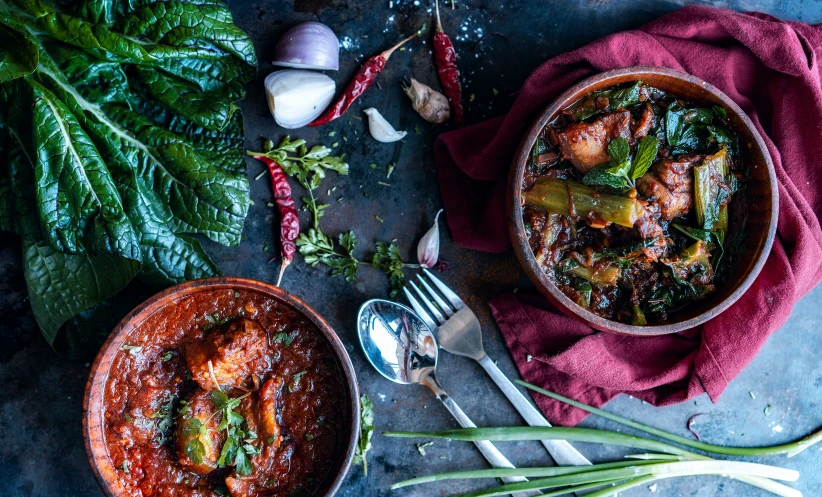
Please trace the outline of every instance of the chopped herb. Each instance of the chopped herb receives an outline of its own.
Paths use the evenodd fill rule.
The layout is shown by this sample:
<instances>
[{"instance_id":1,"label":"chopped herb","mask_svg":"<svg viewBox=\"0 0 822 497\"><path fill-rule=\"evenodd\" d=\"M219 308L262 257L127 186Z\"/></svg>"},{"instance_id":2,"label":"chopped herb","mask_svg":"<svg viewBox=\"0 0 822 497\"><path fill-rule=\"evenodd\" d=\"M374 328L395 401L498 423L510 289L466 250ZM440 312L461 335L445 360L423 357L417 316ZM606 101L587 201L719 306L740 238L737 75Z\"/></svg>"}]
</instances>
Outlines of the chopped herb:
<instances>
[{"instance_id":1,"label":"chopped herb","mask_svg":"<svg viewBox=\"0 0 822 497\"><path fill-rule=\"evenodd\" d=\"M261 451L258 447L248 443L243 444L243 439L247 438L251 432L247 432L242 429L245 419L235 410L250 392L236 398L229 398L227 394L221 390L212 390L211 399L215 407L221 414L221 419L217 429L226 432L226 439L222 447L217 463L217 468L223 468L231 465L235 466L237 473L247 477L253 470L249 457L258 455ZM255 433L252 439L256 439Z\"/></svg>"},{"instance_id":2,"label":"chopped herb","mask_svg":"<svg viewBox=\"0 0 822 497\"><path fill-rule=\"evenodd\" d=\"M314 435L310 434L311 433L306 433L305 436L305 440L308 441L312 441L314 439Z\"/></svg>"},{"instance_id":3,"label":"chopped herb","mask_svg":"<svg viewBox=\"0 0 822 497\"><path fill-rule=\"evenodd\" d=\"M474 101L475 99L475 95L476 94L472 93L469 98L469 103Z\"/></svg>"},{"instance_id":4,"label":"chopped herb","mask_svg":"<svg viewBox=\"0 0 822 497\"><path fill-rule=\"evenodd\" d=\"M276 334L273 338L274 343L283 343L285 347L289 347L292 343L294 339L289 333L281 332Z\"/></svg>"},{"instance_id":5,"label":"chopped herb","mask_svg":"<svg viewBox=\"0 0 822 497\"><path fill-rule=\"evenodd\" d=\"M268 202L267 201L266 206L271 208L275 207L275 204L272 202Z\"/></svg>"},{"instance_id":6,"label":"chopped herb","mask_svg":"<svg viewBox=\"0 0 822 497\"><path fill-rule=\"evenodd\" d=\"M234 298L239 298L240 296L240 292L236 291L234 293Z\"/></svg>"},{"instance_id":7,"label":"chopped herb","mask_svg":"<svg viewBox=\"0 0 822 497\"><path fill-rule=\"evenodd\" d=\"M347 136L342 136L343 141L345 142L349 141L348 140Z\"/></svg>"},{"instance_id":8,"label":"chopped herb","mask_svg":"<svg viewBox=\"0 0 822 497\"><path fill-rule=\"evenodd\" d=\"M328 137L332 137L336 136L337 132L336 131L332 131L328 133Z\"/></svg>"},{"instance_id":9,"label":"chopped herb","mask_svg":"<svg viewBox=\"0 0 822 497\"><path fill-rule=\"evenodd\" d=\"M753 391L749 391L749 394L751 398L755 400L756 398L756 397Z\"/></svg>"},{"instance_id":10,"label":"chopped herb","mask_svg":"<svg viewBox=\"0 0 822 497\"><path fill-rule=\"evenodd\" d=\"M268 242L264 242L262 246L262 250L263 252L267 252L269 248L269 247L267 243Z\"/></svg>"},{"instance_id":11,"label":"chopped herb","mask_svg":"<svg viewBox=\"0 0 822 497\"><path fill-rule=\"evenodd\" d=\"M166 362L172 359L175 353L173 350L169 350L165 352L165 353L162 357L162 361L165 362Z\"/></svg>"},{"instance_id":12,"label":"chopped herb","mask_svg":"<svg viewBox=\"0 0 822 497\"><path fill-rule=\"evenodd\" d=\"M496 88L492 88L492 92L494 96L498 96L499 93L497 89Z\"/></svg>"},{"instance_id":13,"label":"chopped herb","mask_svg":"<svg viewBox=\"0 0 822 497\"><path fill-rule=\"evenodd\" d=\"M362 121L363 119L361 117L354 115L349 115L349 117L357 120Z\"/></svg>"},{"instance_id":14,"label":"chopped herb","mask_svg":"<svg viewBox=\"0 0 822 497\"><path fill-rule=\"evenodd\" d=\"M130 466L128 460L124 460L121 466L122 471L127 474L131 473L130 472Z\"/></svg>"},{"instance_id":15,"label":"chopped herb","mask_svg":"<svg viewBox=\"0 0 822 497\"><path fill-rule=\"evenodd\" d=\"M772 407L769 403L764 409L764 415L766 416L770 416L770 412L771 412Z\"/></svg>"},{"instance_id":16,"label":"chopped herb","mask_svg":"<svg viewBox=\"0 0 822 497\"><path fill-rule=\"evenodd\" d=\"M126 422L131 423L133 422L133 418L131 416L127 411L125 414L125 418Z\"/></svg>"},{"instance_id":17,"label":"chopped herb","mask_svg":"<svg viewBox=\"0 0 822 497\"><path fill-rule=\"evenodd\" d=\"M293 384L294 388L298 388L301 379L307 372L308 371L304 370L293 375Z\"/></svg>"},{"instance_id":18,"label":"chopped herb","mask_svg":"<svg viewBox=\"0 0 822 497\"><path fill-rule=\"evenodd\" d=\"M275 440L276 442L277 436L275 435L269 436L266 440L267 443L270 444L274 443Z\"/></svg>"},{"instance_id":19,"label":"chopped herb","mask_svg":"<svg viewBox=\"0 0 822 497\"><path fill-rule=\"evenodd\" d=\"M378 181L377 184L383 186L387 187L391 187L391 184L386 182Z\"/></svg>"},{"instance_id":20,"label":"chopped herb","mask_svg":"<svg viewBox=\"0 0 822 497\"><path fill-rule=\"evenodd\" d=\"M422 133L421 129L418 124L415 124L414 127L414 133L421 137Z\"/></svg>"},{"instance_id":21,"label":"chopped herb","mask_svg":"<svg viewBox=\"0 0 822 497\"><path fill-rule=\"evenodd\" d=\"M204 319L210 323L214 324L215 322L216 324L216 319L210 315L209 316L208 314L204 316Z\"/></svg>"},{"instance_id":22,"label":"chopped herb","mask_svg":"<svg viewBox=\"0 0 822 497\"><path fill-rule=\"evenodd\" d=\"M371 169L377 169L379 166L376 165L378 164L373 163L369 164L369 166Z\"/></svg>"},{"instance_id":23,"label":"chopped herb","mask_svg":"<svg viewBox=\"0 0 822 497\"><path fill-rule=\"evenodd\" d=\"M396 166L396 163L392 162L388 164L386 168L387 171L386 178L390 178Z\"/></svg>"},{"instance_id":24,"label":"chopped herb","mask_svg":"<svg viewBox=\"0 0 822 497\"><path fill-rule=\"evenodd\" d=\"M332 142L332 148L336 148L340 145L339 144L338 142L334 142L333 144Z\"/></svg>"},{"instance_id":25,"label":"chopped herb","mask_svg":"<svg viewBox=\"0 0 822 497\"><path fill-rule=\"evenodd\" d=\"M425 452L426 447L433 445L433 441L429 441L421 444L415 444L416 447L419 452L422 456L426 456L426 450Z\"/></svg>"},{"instance_id":26,"label":"chopped herb","mask_svg":"<svg viewBox=\"0 0 822 497\"><path fill-rule=\"evenodd\" d=\"M380 216L376 215L375 214L375 219L380 222L383 223L384 223L384 221Z\"/></svg>"},{"instance_id":27,"label":"chopped herb","mask_svg":"<svg viewBox=\"0 0 822 497\"><path fill-rule=\"evenodd\" d=\"M355 451L355 455L353 460L353 464L362 464L365 476L367 474L367 452L371 449L372 445L371 441L374 431L374 418L373 405L366 395L362 395L360 399L361 411L361 431L358 443Z\"/></svg>"}]
</instances>

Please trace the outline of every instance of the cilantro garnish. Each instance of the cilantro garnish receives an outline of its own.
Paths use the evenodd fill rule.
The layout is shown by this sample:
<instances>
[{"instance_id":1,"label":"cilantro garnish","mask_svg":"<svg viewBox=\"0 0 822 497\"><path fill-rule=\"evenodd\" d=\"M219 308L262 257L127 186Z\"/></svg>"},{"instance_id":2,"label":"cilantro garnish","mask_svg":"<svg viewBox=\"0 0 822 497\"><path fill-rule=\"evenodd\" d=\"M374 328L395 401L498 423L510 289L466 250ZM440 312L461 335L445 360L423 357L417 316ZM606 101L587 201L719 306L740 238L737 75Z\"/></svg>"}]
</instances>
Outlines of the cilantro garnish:
<instances>
[{"instance_id":1,"label":"cilantro garnish","mask_svg":"<svg viewBox=\"0 0 822 497\"><path fill-rule=\"evenodd\" d=\"M355 451L355 455L353 460L353 464L362 464L365 476L367 473L367 453L372 447L371 441L374 431L374 419L373 404L366 395L362 395L360 400L361 408L361 430L359 440Z\"/></svg>"}]
</instances>

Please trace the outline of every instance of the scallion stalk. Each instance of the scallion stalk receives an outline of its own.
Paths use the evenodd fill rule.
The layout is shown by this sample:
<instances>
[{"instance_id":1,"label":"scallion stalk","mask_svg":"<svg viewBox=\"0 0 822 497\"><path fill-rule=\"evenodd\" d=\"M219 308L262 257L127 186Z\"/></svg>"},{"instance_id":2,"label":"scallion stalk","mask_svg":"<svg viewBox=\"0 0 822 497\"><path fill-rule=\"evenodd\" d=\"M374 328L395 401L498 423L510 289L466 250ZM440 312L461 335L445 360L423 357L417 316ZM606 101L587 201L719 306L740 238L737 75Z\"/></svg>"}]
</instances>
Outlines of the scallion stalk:
<instances>
[{"instance_id":1,"label":"scallion stalk","mask_svg":"<svg viewBox=\"0 0 822 497\"><path fill-rule=\"evenodd\" d=\"M518 383L529 389L533 390L554 399L585 411L630 427L685 446L711 453L738 456L763 456L785 454L791 457L803 451L822 440L822 429L800 440L787 444L765 447L726 447L697 441L667 432L602 410L549 391L520 380L514 380ZM667 451L660 452L671 453Z\"/></svg>"},{"instance_id":2,"label":"scallion stalk","mask_svg":"<svg viewBox=\"0 0 822 497\"><path fill-rule=\"evenodd\" d=\"M707 457L688 451L667 443L616 432L586 428L546 427L516 426L518 427L498 427L457 429L428 432L384 432L384 436L390 437L411 438L418 437L464 441L479 441L483 440L496 441L564 440L571 442L601 443L654 451L681 456L691 459L708 459Z\"/></svg>"},{"instance_id":3,"label":"scallion stalk","mask_svg":"<svg viewBox=\"0 0 822 497\"><path fill-rule=\"evenodd\" d=\"M632 227L645 210L636 199L626 196L601 193L592 188L576 182L540 176L530 190L523 192L524 203L538 206L550 213L578 217L582 219L595 219L628 227Z\"/></svg>"},{"instance_id":4,"label":"scallion stalk","mask_svg":"<svg viewBox=\"0 0 822 497\"><path fill-rule=\"evenodd\" d=\"M708 460L703 461L669 462L640 466L634 466L608 470L582 472L582 473L510 484L467 494L463 497L490 497L509 494L522 491L556 488L563 486L602 482L618 482L646 477L657 479L690 476L712 475L742 477L761 477L792 481L796 481L800 475L797 471L754 463L729 461ZM795 495L797 491L784 486L777 494L783 495ZM611 495L609 492L600 495ZM613 488L607 490L614 492Z\"/></svg>"},{"instance_id":5,"label":"scallion stalk","mask_svg":"<svg viewBox=\"0 0 822 497\"><path fill-rule=\"evenodd\" d=\"M520 476L532 478L536 477L545 478L572 475L597 471L654 464L659 464L659 460L651 460L643 461L631 460L585 466L560 466L529 468L499 468L453 472L428 475L398 482L392 485L391 490L409 486L446 480L492 478L502 478L512 476Z\"/></svg>"}]
</instances>

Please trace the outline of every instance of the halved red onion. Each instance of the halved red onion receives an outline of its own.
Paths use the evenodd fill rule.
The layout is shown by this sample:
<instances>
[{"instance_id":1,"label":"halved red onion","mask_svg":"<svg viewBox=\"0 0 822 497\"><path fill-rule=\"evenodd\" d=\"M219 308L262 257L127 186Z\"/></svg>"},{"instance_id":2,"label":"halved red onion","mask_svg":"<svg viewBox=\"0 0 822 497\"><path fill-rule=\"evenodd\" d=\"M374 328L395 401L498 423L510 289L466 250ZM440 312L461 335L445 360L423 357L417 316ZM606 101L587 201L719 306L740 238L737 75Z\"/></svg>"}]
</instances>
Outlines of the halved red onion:
<instances>
[{"instance_id":1,"label":"halved red onion","mask_svg":"<svg viewBox=\"0 0 822 497\"><path fill-rule=\"evenodd\" d=\"M327 26L319 22L309 21L297 25L288 30L280 39L275 49L272 64L291 68L325 70L339 70L339 41L334 32Z\"/></svg>"}]
</instances>

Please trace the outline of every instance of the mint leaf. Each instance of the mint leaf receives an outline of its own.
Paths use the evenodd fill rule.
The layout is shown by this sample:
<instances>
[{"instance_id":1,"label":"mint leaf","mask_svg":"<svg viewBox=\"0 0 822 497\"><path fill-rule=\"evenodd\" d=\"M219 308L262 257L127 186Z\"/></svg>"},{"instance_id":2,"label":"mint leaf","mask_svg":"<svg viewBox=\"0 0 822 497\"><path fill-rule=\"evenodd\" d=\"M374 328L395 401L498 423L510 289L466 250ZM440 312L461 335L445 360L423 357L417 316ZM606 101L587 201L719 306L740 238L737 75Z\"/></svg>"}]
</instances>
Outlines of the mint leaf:
<instances>
[{"instance_id":1,"label":"mint leaf","mask_svg":"<svg viewBox=\"0 0 822 497\"><path fill-rule=\"evenodd\" d=\"M607 164L603 164L595 167L588 171L582 179L582 183L589 186L606 186L618 189L623 189L628 187L628 180L623 176L618 176L611 173L609 171L611 167Z\"/></svg>"},{"instance_id":2,"label":"mint leaf","mask_svg":"<svg viewBox=\"0 0 822 497\"><path fill-rule=\"evenodd\" d=\"M640 141L633 163L630 176L633 181L647 173L657 155L660 144L658 139L653 136L646 136Z\"/></svg>"}]
</instances>

